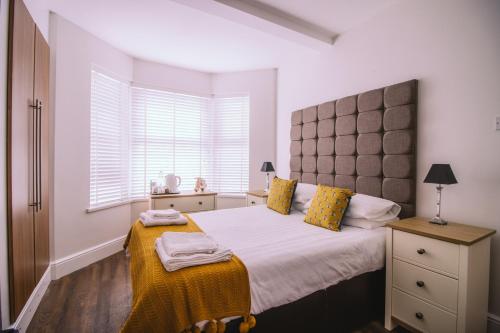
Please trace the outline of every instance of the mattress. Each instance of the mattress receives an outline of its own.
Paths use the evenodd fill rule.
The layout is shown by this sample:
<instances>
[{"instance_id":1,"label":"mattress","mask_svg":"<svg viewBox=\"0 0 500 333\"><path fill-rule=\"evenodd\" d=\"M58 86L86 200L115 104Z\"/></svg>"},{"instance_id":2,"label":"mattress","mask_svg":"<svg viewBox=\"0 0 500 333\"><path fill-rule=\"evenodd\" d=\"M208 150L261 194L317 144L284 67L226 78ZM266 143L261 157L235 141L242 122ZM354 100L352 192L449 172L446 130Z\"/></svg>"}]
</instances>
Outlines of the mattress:
<instances>
[{"instance_id":1,"label":"mattress","mask_svg":"<svg viewBox=\"0 0 500 333\"><path fill-rule=\"evenodd\" d=\"M203 212L190 214L199 227L221 244L230 248L240 258L247 268L249 275L251 294L251 314L258 314L272 308L295 301L317 291L364 273L380 269L384 266L385 252L385 227L372 230L344 226L341 232L335 232L303 222L304 214L293 210L290 215L282 215L262 205L257 206Z\"/></svg>"}]
</instances>

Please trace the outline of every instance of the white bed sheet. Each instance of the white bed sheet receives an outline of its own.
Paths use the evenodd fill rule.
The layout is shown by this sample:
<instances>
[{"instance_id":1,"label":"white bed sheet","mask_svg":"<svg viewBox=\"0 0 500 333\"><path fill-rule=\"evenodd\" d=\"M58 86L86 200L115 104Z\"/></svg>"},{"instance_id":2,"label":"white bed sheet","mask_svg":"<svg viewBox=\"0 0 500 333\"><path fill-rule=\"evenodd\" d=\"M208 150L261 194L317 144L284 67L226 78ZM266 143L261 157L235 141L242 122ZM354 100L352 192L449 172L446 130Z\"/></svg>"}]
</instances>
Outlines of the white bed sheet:
<instances>
[{"instance_id":1,"label":"white bed sheet","mask_svg":"<svg viewBox=\"0 0 500 333\"><path fill-rule=\"evenodd\" d=\"M251 293L251 314L258 314L268 309L295 301L312 293L364 273L377 270L383 267L385 255L385 228L370 230L352 227L343 227L341 232L334 232L302 222L305 214L293 210L290 215L286 216L270 210L264 205L250 207L210 211L190 214L195 222L209 235L221 244L231 249L243 262L248 269Z\"/></svg>"}]
</instances>

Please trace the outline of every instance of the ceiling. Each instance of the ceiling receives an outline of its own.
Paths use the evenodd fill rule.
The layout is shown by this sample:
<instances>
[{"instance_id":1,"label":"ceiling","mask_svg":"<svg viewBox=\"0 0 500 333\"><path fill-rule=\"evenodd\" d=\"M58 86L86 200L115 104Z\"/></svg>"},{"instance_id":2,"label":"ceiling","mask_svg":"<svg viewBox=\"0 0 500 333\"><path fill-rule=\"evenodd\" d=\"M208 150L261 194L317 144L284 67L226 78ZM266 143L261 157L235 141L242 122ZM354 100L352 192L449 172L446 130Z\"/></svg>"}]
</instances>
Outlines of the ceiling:
<instances>
[{"instance_id":1,"label":"ceiling","mask_svg":"<svg viewBox=\"0 0 500 333\"><path fill-rule=\"evenodd\" d=\"M318 52L317 48L301 33L267 22L261 18L244 13L239 10L212 0L86 0L48 0L51 10L133 57L208 72L225 72L279 67L280 62L286 54ZM395 0L258 0L265 5L273 7L285 17L297 18L334 33L342 33L370 18ZM332 47L326 44L321 47Z\"/></svg>"},{"instance_id":2,"label":"ceiling","mask_svg":"<svg viewBox=\"0 0 500 333\"><path fill-rule=\"evenodd\" d=\"M388 6L396 2L396 0L300 0L256 0L259 2L271 6L289 14L324 28L327 30L341 34L371 18Z\"/></svg>"}]
</instances>

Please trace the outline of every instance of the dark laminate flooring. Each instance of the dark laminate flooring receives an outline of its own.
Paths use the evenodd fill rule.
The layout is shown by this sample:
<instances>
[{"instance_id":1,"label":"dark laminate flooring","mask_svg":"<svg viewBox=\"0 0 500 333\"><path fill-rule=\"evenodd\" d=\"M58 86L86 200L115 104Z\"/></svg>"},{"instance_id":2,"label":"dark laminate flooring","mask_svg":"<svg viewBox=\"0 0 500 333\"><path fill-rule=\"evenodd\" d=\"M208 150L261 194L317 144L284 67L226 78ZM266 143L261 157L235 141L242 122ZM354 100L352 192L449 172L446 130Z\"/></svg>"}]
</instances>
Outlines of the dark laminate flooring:
<instances>
[{"instance_id":1,"label":"dark laminate flooring","mask_svg":"<svg viewBox=\"0 0 500 333\"><path fill-rule=\"evenodd\" d=\"M109 333L118 332L122 324L125 320L130 310L131 298L132 294L128 260L124 252L120 252L62 278L58 280L52 281L33 318L27 332L69 332L73 333L86 332L104 332ZM367 333L387 332L380 323L374 321L358 332Z\"/></svg>"}]
</instances>

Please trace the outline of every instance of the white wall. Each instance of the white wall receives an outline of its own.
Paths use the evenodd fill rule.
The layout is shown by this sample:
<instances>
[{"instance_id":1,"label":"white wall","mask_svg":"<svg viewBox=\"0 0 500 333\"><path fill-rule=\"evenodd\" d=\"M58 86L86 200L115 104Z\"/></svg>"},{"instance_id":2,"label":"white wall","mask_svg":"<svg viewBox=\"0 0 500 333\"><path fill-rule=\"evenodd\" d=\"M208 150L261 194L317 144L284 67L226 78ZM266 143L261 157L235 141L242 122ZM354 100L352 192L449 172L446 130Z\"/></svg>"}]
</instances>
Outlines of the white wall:
<instances>
[{"instance_id":1,"label":"white wall","mask_svg":"<svg viewBox=\"0 0 500 333\"><path fill-rule=\"evenodd\" d=\"M421 183L432 163L451 163L459 184L444 188L442 215L449 220L497 229L492 246L490 289L490 312L500 316L500 131L494 131L494 119L500 112L500 2L493 0L469 1L402 1L359 27L340 36L330 51L305 58L290 58L279 68L277 142L278 162L278 174L284 177L289 175L289 146L290 112L308 106L410 79L419 79L417 194L417 213L422 216L433 216L435 207L435 187Z\"/></svg>"},{"instance_id":2,"label":"white wall","mask_svg":"<svg viewBox=\"0 0 500 333\"><path fill-rule=\"evenodd\" d=\"M249 190L265 188L265 174L259 171L264 161L271 161L275 166L276 148L276 69L263 70L232 73L213 74L212 90L215 95L246 93L250 96L250 127L249 178Z\"/></svg>"},{"instance_id":3,"label":"white wall","mask_svg":"<svg viewBox=\"0 0 500 333\"><path fill-rule=\"evenodd\" d=\"M8 259L7 255L8 251L7 236L6 191L6 142L7 137L6 128L7 106L7 73L8 45L8 0L0 0L0 96L0 156L3 156L0 159L0 201L0 287L1 325L0 329L8 327L9 321L9 293L8 270Z\"/></svg>"},{"instance_id":4,"label":"white wall","mask_svg":"<svg viewBox=\"0 0 500 333\"><path fill-rule=\"evenodd\" d=\"M136 59L134 59L134 66L133 78L134 84L137 84L170 91L204 95L209 95L212 91L212 79L211 74L203 72L187 69Z\"/></svg>"},{"instance_id":5,"label":"white wall","mask_svg":"<svg viewBox=\"0 0 500 333\"><path fill-rule=\"evenodd\" d=\"M113 48L56 14L51 14L50 46L53 57L51 67L53 100L51 104L54 112L54 193L53 250L54 261L126 234L130 226L130 209L127 205L88 214L85 210L89 203L90 147L90 81L91 69L93 65L99 66L120 78L132 81L133 75L133 62L132 58Z\"/></svg>"}]
</instances>

